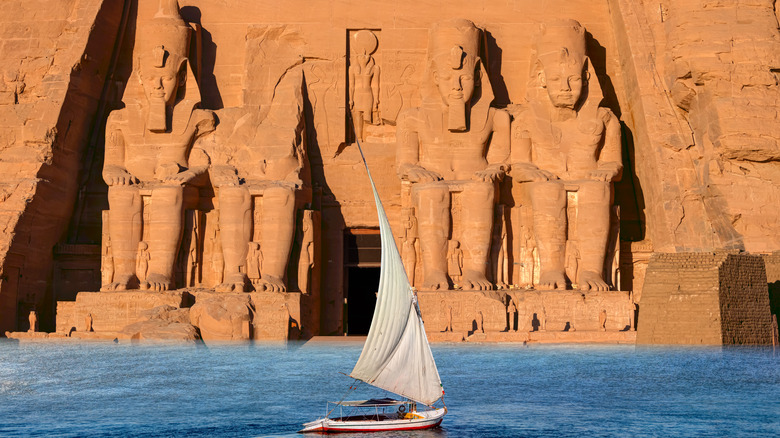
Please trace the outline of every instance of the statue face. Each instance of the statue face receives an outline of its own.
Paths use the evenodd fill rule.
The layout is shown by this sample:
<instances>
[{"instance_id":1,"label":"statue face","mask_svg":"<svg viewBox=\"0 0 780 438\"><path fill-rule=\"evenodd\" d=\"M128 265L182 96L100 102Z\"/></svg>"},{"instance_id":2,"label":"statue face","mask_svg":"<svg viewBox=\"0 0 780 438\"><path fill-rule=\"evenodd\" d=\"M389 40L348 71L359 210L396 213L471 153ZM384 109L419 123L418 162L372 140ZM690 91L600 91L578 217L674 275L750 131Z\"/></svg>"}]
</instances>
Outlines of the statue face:
<instances>
[{"instance_id":1,"label":"statue face","mask_svg":"<svg viewBox=\"0 0 780 438\"><path fill-rule=\"evenodd\" d=\"M583 86L584 74L581 65L556 65L551 68L544 67L543 82L546 86L549 98L554 106L561 108L568 108L573 109L581 97Z\"/></svg>"},{"instance_id":2,"label":"statue face","mask_svg":"<svg viewBox=\"0 0 780 438\"><path fill-rule=\"evenodd\" d=\"M442 99L450 105L458 103L463 106L469 103L473 95L475 86L475 70L461 69L456 70L446 66L438 67L438 65L434 71L434 81L438 88Z\"/></svg>"},{"instance_id":3,"label":"statue face","mask_svg":"<svg viewBox=\"0 0 780 438\"><path fill-rule=\"evenodd\" d=\"M140 78L146 96L149 101L156 101L163 100L167 105L171 105L176 96L178 87L183 84L186 77L182 74L184 70L182 67L184 63L167 61L164 67L153 67L150 62L141 62Z\"/></svg>"}]
</instances>

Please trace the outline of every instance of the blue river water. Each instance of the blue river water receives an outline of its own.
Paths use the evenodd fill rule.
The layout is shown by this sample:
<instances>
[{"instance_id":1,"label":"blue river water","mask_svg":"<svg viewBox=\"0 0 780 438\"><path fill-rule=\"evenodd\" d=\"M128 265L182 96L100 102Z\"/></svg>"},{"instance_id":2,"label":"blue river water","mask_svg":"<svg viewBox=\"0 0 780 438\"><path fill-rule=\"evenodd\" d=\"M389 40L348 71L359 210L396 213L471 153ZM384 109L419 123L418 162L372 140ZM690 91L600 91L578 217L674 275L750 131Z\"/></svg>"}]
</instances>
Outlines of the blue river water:
<instances>
[{"instance_id":1,"label":"blue river water","mask_svg":"<svg viewBox=\"0 0 780 438\"><path fill-rule=\"evenodd\" d=\"M56 436L69 437L104 436L130 437L153 436L225 436L229 437L294 436L302 424L324 414L326 400L339 400L353 381L339 372L350 372L363 346L357 343L179 345L90 343L19 343L0 339L0 437ZM446 391L445 400L450 411L439 430L373 435L383 437L721 436L780 436L780 353L767 348L691 348L557 345L550 346L434 344L432 348ZM363 385L350 398L378 397L386 394Z\"/></svg>"}]
</instances>

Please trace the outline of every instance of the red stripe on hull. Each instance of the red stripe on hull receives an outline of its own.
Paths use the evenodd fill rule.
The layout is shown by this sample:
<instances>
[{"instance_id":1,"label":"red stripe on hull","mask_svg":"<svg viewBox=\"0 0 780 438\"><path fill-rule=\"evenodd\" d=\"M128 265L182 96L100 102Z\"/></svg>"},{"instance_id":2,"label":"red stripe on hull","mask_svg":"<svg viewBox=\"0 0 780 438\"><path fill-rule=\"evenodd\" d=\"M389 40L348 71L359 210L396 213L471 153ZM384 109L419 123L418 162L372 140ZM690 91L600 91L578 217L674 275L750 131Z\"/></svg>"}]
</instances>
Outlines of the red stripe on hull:
<instances>
[{"instance_id":1,"label":"red stripe on hull","mask_svg":"<svg viewBox=\"0 0 780 438\"><path fill-rule=\"evenodd\" d=\"M325 434L328 433L332 433L371 432L399 431L419 430L437 427L440 425L443 419L438 420L440 421L430 425L421 426L403 427L395 427L384 429L370 428L372 429L347 429L329 428L325 428L312 430L309 432L317 432Z\"/></svg>"}]
</instances>

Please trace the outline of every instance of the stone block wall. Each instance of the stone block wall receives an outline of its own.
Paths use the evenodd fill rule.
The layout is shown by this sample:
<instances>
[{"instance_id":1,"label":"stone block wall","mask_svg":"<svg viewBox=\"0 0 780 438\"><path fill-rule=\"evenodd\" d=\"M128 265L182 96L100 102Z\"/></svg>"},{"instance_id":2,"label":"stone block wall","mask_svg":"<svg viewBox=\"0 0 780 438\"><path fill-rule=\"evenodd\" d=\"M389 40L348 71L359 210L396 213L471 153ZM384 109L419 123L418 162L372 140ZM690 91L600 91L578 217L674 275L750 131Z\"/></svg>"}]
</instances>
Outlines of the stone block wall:
<instances>
[{"instance_id":1,"label":"stone block wall","mask_svg":"<svg viewBox=\"0 0 780 438\"><path fill-rule=\"evenodd\" d=\"M637 344L771 344L771 320L764 262L761 256L722 252L712 253L653 254L647 270L640 307L640 316L637 323Z\"/></svg>"}]
</instances>

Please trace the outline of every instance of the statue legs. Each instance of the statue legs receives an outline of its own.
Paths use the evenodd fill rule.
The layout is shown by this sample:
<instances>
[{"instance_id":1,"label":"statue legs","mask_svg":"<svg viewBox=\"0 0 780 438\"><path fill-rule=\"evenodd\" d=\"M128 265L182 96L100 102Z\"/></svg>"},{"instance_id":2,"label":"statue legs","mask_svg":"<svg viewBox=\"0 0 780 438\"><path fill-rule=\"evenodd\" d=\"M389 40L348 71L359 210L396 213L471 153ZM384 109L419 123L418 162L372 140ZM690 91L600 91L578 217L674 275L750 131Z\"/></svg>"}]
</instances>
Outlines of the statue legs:
<instances>
[{"instance_id":1,"label":"statue legs","mask_svg":"<svg viewBox=\"0 0 780 438\"><path fill-rule=\"evenodd\" d=\"M581 256L579 277L577 281L581 290L608 290L610 286L603 280L604 263L610 225L611 186L609 182L587 181L580 184L578 192L578 208L577 229Z\"/></svg>"},{"instance_id":2,"label":"statue legs","mask_svg":"<svg viewBox=\"0 0 780 438\"><path fill-rule=\"evenodd\" d=\"M109 233L114 266L113 282L102 287L101 289L110 291L125 290L134 286L130 283L138 280L135 275L136 254L142 237L142 203L139 191L136 186L110 186L108 192L109 210Z\"/></svg>"},{"instance_id":3,"label":"statue legs","mask_svg":"<svg viewBox=\"0 0 780 438\"><path fill-rule=\"evenodd\" d=\"M543 290L556 289L564 289L566 285L564 272L565 266L566 218L566 193L563 183L559 181L530 182L531 203L533 210L533 222L535 238L540 261L540 276L538 288Z\"/></svg>"},{"instance_id":4,"label":"statue legs","mask_svg":"<svg viewBox=\"0 0 780 438\"><path fill-rule=\"evenodd\" d=\"M217 292L244 292L246 283L246 270L241 268L246 266L248 243L251 238L252 221L251 202L251 197L247 188L243 187L226 186L219 188L219 211L220 233L224 262L224 282L216 287Z\"/></svg>"},{"instance_id":5,"label":"statue legs","mask_svg":"<svg viewBox=\"0 0 780 438\"><path fill-rule=\"evenodd\" d=\"M481 290L492 290L494 285L487 279L494 213L495 188L493 183L477 182L471 182L466 184L462 193L462 214L463 230L461 238L464 252L464 261L462 281L464 289Z\"/></svg>"},{"instance_id":6,"label":"statue legs","mask_svg":"<svg viewBox=\"0 0 780 438\"><path fill-rule=\"evenodd\" d=\"M422 288L428 290L446 290L450 288L446 273L448 268L446 263L450 217L450 201L449 188L445 182L434 182L432 183L418 183L414 185L412 194L416 201L418 224L418 228L423 270L423 281ZM488 214L492 217L492 210Z\"/></svg>"},{"instance_id":7,"label":"statue legs","mask_svg":"<svg viewBox=\"0 0 780 438\"><path fill-rule=\"evenodd\" d=\"M164 291L173 288L173 273L174 265L181 241L183 225L183 187L178 185L155 187L152 192L150 208L149 250L150 254L149 267L149 274L145 281L146 288L156 291Z\"/></svg>"},{"instance_id":8,"label":"statue legs","mask_svg":"<svg viewBox=\"0 0 780 438\"><path fill-rule=\"evenodd\" d=\"M263 259L260 282L255 286L258 291L264 290L282 292L286 291L284 280L294 235L295 222L295 193L293 189L277 186L266 189L263 193L263 202L260 222L263 253Z\"/></svg>"}]
</instances>

